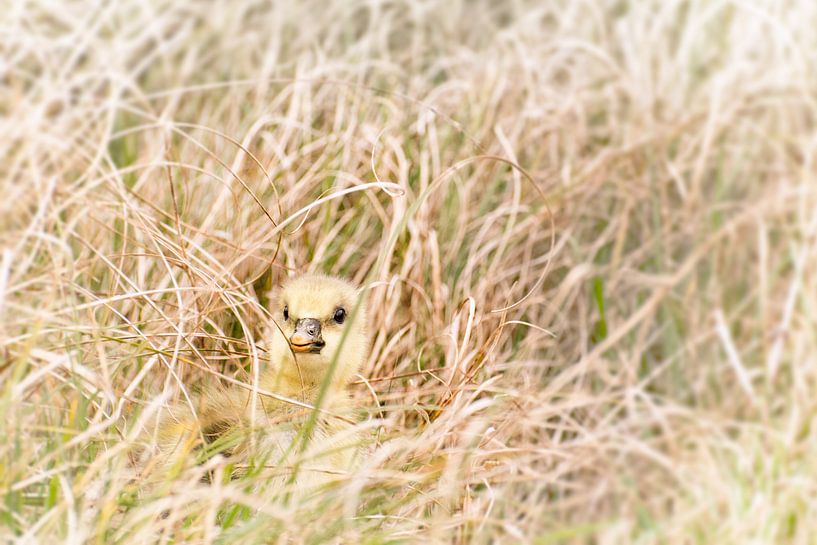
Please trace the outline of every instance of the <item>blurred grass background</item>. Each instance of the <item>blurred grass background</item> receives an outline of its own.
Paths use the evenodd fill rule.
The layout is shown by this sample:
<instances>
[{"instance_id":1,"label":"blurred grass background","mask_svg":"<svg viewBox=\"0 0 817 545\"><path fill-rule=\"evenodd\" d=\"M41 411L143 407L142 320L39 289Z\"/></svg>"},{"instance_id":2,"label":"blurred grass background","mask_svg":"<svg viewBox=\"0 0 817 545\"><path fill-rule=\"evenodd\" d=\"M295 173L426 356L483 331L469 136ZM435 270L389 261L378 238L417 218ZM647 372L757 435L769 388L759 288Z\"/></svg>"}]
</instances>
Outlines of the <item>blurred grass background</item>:
<instances>
[{"instance_id":1,"label":"blurred grass background","mask_svg":"<svg viewBox=\"0 0 817 545\"><path fill-rule=\"evenodd\" d=\"M403 543L809 543L816 528L815 381L817 374L817 182L815 174L817 3L789 1L478 1L218 2L26 0L0 9L0 377L0 536L22 543ZM202 469L181 472L154 495L138 493L139 420L188 392L214 370L246 382L265 361L260 333L268 319L268 292L289 274L306 270L341 275L369 286L372 353L353 390L370 440L362 467L312 497L294 500L284 492L253 495L254 478L201 482ZM224 460L213 459L207 471L224 471Z\"/></svg>"}]
</instances>

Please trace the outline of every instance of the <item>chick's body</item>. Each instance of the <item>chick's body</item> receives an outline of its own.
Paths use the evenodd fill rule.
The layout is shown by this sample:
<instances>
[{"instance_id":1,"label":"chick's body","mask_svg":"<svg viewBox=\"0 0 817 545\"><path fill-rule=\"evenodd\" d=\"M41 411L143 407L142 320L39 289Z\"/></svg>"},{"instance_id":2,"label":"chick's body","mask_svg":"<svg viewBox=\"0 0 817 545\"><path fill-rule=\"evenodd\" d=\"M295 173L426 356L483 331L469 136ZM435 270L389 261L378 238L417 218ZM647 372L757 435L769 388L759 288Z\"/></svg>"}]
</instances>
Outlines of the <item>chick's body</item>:
<instances>
[{"instance_id":1,"label":"chick's body","mask_svg":"<svg viewBox=\"0 0 817 545\"><path fill-rule=\"evenodd\" d=\"M259 374L258 391L272 393L279 397L272 397L239 387L217 388L204 391L197 401L195 416L188 406L173 407L158 427L157 441L163 464L168 468L194 460L200 447L207 443L229 455L237 474L245 472L249 466L261 464L275 474L286 475L297 462L299 467L298 484L319 483L348 468L354 455L356 439L351 424L352 405L346 387L368 353L363 305L358 305L358 289L343 280L321 275L304 275L285 283L272 310L276 325L267 334L270 363ZM321 411L314 420L308 449L300 456L300 432L313 411L303 405L315 405L319 403ZM280 397L300 402L295 404Z\"/></svg>"}]
</instances>

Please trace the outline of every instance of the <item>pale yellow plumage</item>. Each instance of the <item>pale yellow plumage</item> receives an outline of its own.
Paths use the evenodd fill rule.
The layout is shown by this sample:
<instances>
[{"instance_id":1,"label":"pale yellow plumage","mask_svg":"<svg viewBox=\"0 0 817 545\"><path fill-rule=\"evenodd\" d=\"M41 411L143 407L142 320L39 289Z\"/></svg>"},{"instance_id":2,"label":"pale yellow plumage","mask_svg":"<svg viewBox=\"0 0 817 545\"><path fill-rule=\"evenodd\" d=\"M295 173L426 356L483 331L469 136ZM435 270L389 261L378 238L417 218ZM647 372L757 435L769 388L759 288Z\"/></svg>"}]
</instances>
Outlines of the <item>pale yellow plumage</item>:
<instances>
[{"instance_id":1,"label":"pale yellow plumage","mask_svg":"<svg viewBox=\"0 0 817 545\"><path fill-rule=\"evenodd\" d=\"M286 475L295 463L299 464L298 485L317 484L349 468L354 453L356 440L350 424L352 407L345 388L366 357L368 350L365 327L364 305L358 303L360 295L355 287L341 279L320 275L305 275L290 280L283 286L271 311L277 326L268 331L266 342L271 364L260 371L258 389L311 405L315 404L324 381L329 380L320 406L323 410L316 419L310 447L301 459L294 443L311 410L261 394L253 402L251 390L238 387L219 387L204 391L196 400L196 417L187 405L172 407L159 423L157 440L161 461L159 473L194 462L202 444L218 441L230 444L225 450L236 467L236 473L241 473L248 463L261 461L276 474Z\"/></svg>"}]
</instances>

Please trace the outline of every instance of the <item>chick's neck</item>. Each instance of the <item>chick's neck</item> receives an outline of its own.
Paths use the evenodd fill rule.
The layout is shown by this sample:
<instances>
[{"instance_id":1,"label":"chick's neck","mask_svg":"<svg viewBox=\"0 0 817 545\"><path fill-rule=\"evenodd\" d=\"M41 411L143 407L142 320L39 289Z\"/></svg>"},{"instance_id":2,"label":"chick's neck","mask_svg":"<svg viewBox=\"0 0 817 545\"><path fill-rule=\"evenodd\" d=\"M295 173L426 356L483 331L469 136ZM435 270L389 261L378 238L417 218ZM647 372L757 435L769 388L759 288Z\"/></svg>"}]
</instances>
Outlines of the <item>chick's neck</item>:
<instances>
[{"instance_id":1,"label":"chick's neck","mask_svg":"<svg viewBox=\"0 0 817 545\"><path fill-rule=\"evenodd\" d=\"M312 402L316 400L326 376L325 372L318 373L310 371L305 365L299 368L296 364L290 363L271 368L266 370L260 378L261 387L277 394L306 402ZM327 393L330 397L344 389L348 381L345 377L340 376L341 366L337 366L328 387L329 389Z\"/></svg>"}]
</instances>

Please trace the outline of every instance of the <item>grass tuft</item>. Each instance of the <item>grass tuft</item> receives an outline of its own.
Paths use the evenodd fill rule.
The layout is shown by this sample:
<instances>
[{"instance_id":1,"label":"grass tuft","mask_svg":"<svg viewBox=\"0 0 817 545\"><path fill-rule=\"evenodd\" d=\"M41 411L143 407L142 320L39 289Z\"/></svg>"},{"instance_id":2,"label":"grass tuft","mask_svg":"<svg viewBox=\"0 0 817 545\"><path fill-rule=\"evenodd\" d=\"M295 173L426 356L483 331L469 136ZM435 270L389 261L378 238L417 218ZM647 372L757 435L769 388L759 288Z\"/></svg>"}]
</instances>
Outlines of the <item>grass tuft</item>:
<instances>
[{"instance_id":1,"label":"grass tuft","mask_svg":"<svg viewBox=\"0 0 817 545\"><path fill-rule=\"evenodd\" d=\"M7 7L0 16L0 382L0 539L22 543L479 543L810 543L815 530L817 334L817 188L814 146L817 5L773 1L459 2L266 3L137 1L60 3L32 0ZM233 480L229 458L217 455L177 471L150 494L139 489L139 466L152 463L138 429L169 402L185 402L208 380L251 382L267 358L259 335L270 321L268 292L292 272L339 274L368 287L372 352L353 388L366 445L359 468L306 498L268 484L260 467L247 467ZM230 448L229 439L209 445L214 454Z\"/></svg>"}]
</instances>

